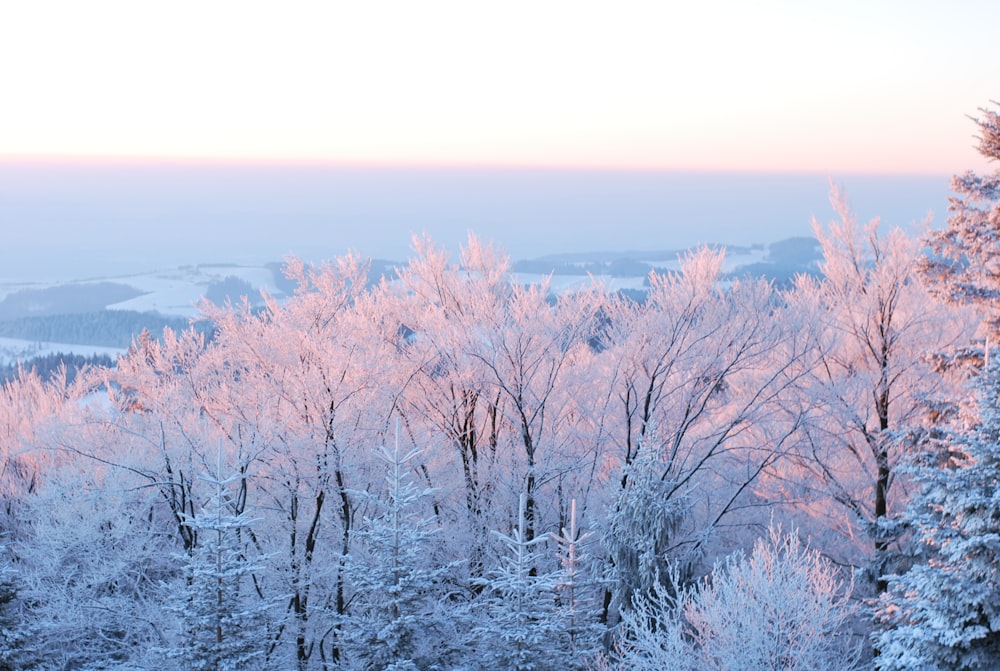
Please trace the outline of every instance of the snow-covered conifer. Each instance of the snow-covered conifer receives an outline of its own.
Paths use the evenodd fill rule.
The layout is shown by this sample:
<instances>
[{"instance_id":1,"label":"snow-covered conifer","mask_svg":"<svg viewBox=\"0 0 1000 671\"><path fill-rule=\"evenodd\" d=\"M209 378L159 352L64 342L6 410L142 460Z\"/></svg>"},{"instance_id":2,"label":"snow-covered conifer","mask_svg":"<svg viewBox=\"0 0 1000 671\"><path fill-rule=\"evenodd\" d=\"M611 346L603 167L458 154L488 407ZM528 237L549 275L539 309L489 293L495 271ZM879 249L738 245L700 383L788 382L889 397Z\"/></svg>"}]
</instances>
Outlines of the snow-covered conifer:
<instances>
[{"instance_id":1,"label":"snow-covered conifer","mask_svg":"<svg viewBox=\"0 0 1000 671\"><path fill-rule=\"evenodd\" d=\"M673 549L674 534L692 509L688 496L677 493L676 483L662 477L661 466L652 447L656 438L652 438L640 448L634 461L625 467L623 481L627 484L619 491L617 500L611 508L602 540L607 550L610 563L608 580L612 596L612 605L622 612L630 610L635 596L650 593L654 584L678 572L668 572L667 560Z\"/></svg>"},{"instance_id":2,"label":"snow-covered conifer","mask_svg":"<svg viewBox=\"0 0 1000 671\"><path fill-rule=\"evenodd\" d=\"M196 544L184 557L183 577L186 587L180 592L180 602L174 605L181 623L181 632L175 645L165 653L176 660L185 671L224 671L254 670L266 667L269 639L266 616L268 604L260 598L252 583L252 574L262 569L254 560L249 530L253 521L237 504L228 487L245 476L241 472L228 477L222 475L221 446L215 473L200 476L214 490L204 509L186 521L195 532Z\"/></svg>"},{"instance_id":3,"label":"snow-covered conifer","mask_svg":"<svg viewBox=\"0 0 1000 671\"><path fill-rule=\"evenodd\" d=\"M345 571L354 590L348 615L338 623L338 645L345 668L372 670L412 671L436 668L450 668L450 661L458 652L456 629L461 621L447 608L456 563L437 564L433 545L436 527L433 519L419 517L419 505L434 491L418 487L410 473L422 451L401 452L397 442L393 449L381 447L377 454L387 469L385 498L376 502L382 513L369 519L357 535L366 552L363 556L359 548L349 559Z\"/></svg>"},{"instance_id":4,"label":"snow-covered conifer","mask_svg":"<svg viewBox=\"0 0 1000 671\"><path fill-rule=\"evenodd\" d=\"M906 515L915 535L917 563L908 571L889 580L890 592L884 596L879 614L885 628L876 638L880 654L876 660L879 669L931 670L944 668L960 670L994 669L1000 659L1000 463L1000 367L994 365L980 378L980 421L973 429L953 433L945 454L930 455L913 470L921 486Z\"/></svg>"},{"instance_id":5,"label":"snow-covered conifer","mask_svg":"<svg viewBox=\"0 0 1000 671\"><path fill-rule=\"evenodd\" d=\"M564 629L559 646L564 649L568 663L563 665L563 669L579 660L592 657L597 652L602 630L597 621L598 608L594 607L592 598L595 582L587 569L589 555L585 548L593 539L591 533L581 533L577 526L577 503L574 498L571 502L568 528L561 529L559 534L552 535L558 546L558 553L561 569L556 587L558 603L558 615L562 620Z\"/></svg>"},{"instance_id":6,"label":"snow-covered conifer","mask_svg":"<svg viewBox=\"0 0 1000 671\"><path fill-rule=\"evenodd\" d=\"M949 198L950 216L944 229L928 232L927 241L933 253L923 261L921 270L932 290L947 300L975 305L983 309L989 336L995 341L1000 332L1000 170L982 176L969 171L952 178L951 188L956 195ZM980 108L982 118L972 118L980 130L978 152L989 161L1000 161L1000 113L994 109Z\"/></svg>"},{"instance_id":7,"label":"snow-covered conifer","mask_svg":"<svg viewBox=\"0 0 1000 671\"><path fill-rule=\"evenodd\" d=\"M529 671L573 667L563 650L568 623L559 611L557 593L562 576L562 570L539 570L544 558L538 546L549 539L544 536L525 538L527 495L521 495L519 507L518 526L508 535L496 533L509 551L494 571L480 581L484 589L477 604L478 621L473 632L477 648L475 668L503 671Z\"/></svg>"}]
</instances>

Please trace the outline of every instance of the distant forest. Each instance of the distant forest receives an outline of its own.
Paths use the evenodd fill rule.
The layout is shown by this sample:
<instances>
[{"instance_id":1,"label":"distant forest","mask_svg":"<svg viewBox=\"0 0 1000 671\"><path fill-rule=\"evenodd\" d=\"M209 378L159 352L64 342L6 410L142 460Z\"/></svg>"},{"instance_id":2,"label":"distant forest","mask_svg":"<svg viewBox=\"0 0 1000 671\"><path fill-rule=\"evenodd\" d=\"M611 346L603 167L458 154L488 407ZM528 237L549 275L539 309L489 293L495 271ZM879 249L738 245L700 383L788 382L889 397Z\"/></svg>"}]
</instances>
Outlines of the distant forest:
<instances>
[{"instance_id":1,"label":"distant forest","mask_svg":"<svg viewBox=\"0 0 1000 671\"><path fill-rule=\"evenodd\" d=\"M97 310L84 313L35 316L0 321L0 337L11 338L33 342L66 343L67 349L81 345L127 349L144 331L159 334L167 328L177 332L190 328L192 323L186 318L165 316L158 313L121 310ZM85 366L114 366L114 358L106 354L85 355L60 351L37 356L0 366L0 383L14 380L22 370L34 372L42 379L48 381L65 366L68 382L74 381L78 372ZM211 329L209 324L194 324L195 330L208 333Z\"/></svg>"},{"instance_id":2,"label":"distant forest","mask_svg":"<svg viewBox=\"0 0 1000 671\"><path fill-rule=\"evenodd\" d=\"M102 310L75 314L60 314L26 317L8 320L0 320L0 337L15 338L24 340L109 347L127 348L134 338L145 329L155 333L162 332L165 327L179 332L189 327L189 320L185 318L165 316L158 313L117 310Z\"/></svg>"},{"instance_id":3,"label":"distant forest","mask_svg":"<svg viewBox=\"0 0 1000 671\"><path fill-rule=\"evenodd\" d=\"M98 354L86 356L78 354L57 352L50 354L38 356L25 361L0 366L0 384L15 381L22 371L33 373L45 382L49 382L65 368L67 383L74 383L79 372L86 367L112 367L115 363L115 359L105 354Z\"/></svg>"}]
</instances>

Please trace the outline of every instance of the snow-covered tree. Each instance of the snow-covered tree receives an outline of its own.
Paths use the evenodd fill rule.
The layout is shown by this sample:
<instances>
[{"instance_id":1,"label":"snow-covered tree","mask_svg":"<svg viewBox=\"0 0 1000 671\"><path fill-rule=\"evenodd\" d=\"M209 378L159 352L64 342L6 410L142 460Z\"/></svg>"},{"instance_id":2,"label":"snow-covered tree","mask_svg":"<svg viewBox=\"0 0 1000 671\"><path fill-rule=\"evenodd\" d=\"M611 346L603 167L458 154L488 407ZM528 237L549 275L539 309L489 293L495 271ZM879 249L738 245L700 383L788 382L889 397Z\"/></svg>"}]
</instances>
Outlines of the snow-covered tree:
<instances>
[{"instance_id":1,"label":"snow-covered tree","mask_svg":"<svg viewBox=\"0 0 1000 671\"><path fill-rule=\"evenodd\" d=\"M77 414L83 387L79 384L70 384L65 367L61 367L46 382L36 372L21 369L16 379L5 382L0 388L0 509L0 595L0 671L11 671L31 668L39 659L39 628L30 615L30 604L25 600L32 567L21 564L14 550L31 537L34 519L28 512L29 501L37 495L43 479L58 459L51 451L37 449L50 429Z\"/></svg>"},{"instance_id":2,"label":"snow-covered tree","mask_svg":"<svg viewBox=\"0 0 1000 671\"><path fill-rule=\"evenodd\" d=\"M560 564L559 580L556 585L559 616L563 619L564 633L562 637L565 655L564 669L579 660L592 658L599 648L604 629L597 621L598 610L594 601L594 589L598 582L591 572L590 555L586 548L593 540L593 533L580 531L577 521L577 502L573 499L570 506L568 527L562 528L559 534L551 534L557 545Z\"/></svg>"},{"instance_id":3,"label":"snow-covered tree","mask_svg":"<svg viewBox=\"0 0 1000 671\"><path fill-rule=\"evenodd\" d=\"M557 481L570 462L580 465L580 459L569 458L561 449L569 442L564 437L576 407L572 400L574 390L567 385L570 371L582 361L587 361L586 352L596 327L596 316L600 301L597 291L584 291L553 295L547 281L532 285L511 282L498 308L481 314L477 330L478 341L470 353L483 364L487 385L500 400L500 408L511 431L509 444L515 464L513 470L524 483L517 489L527 496L525 541L541 535L546 523L540 517L542 490L545 483Z\"/></svg>"},{"instance_id":4,"label":"snow-covered tree","mask_svg":"<svg viewBox=\"0 0 1000 671\"><path fill-rule=\"evenodd\" d=\"M844 191L832 186L830 201L839 218L824 227L814 220L814 229L823 251L819 277L799 276L787 298L797 311L809 317L802 332L814 342L809 373L799 382L803 402L811 408L800 432L798 469L784 469L781 497L805 501L800 507L845 538L847 547L837 558L868 572L878 593L886 587L880 578L894 553L892 521L906 504L906 483L898 478L897 466L925 430L928 403L951 391L945 378L934 371L927 353L947 348L972 336L964 313L932 300L915 276L920 241L899 227L885 228L876 217L863 226L851 210Z\"/></svg>"},{"instance_id":5,"label":"snow-covered tree","mask_svg":"<svg viewBox=\"0 0 1000 671\"><path fill-rule=\"evenodd\" d=\"M48 473L41 491L23 504L22 515L31 521L31 533L10 546L17 559L15 575L22 603L20 624L32 632L31 642L45 668L128 669L147 668L157 659L162 662L163 654L153 651L167 644L168 620L163 611L178 572L171 555L179 549L169 525L158 513L158 493L127 473L105 468L88 459L72 459L62 454L66 462L59 471Z\"/></svg>"},{"instance_id":6,"label":"snow-covered tree","mask_svg":"<svg viewBox=\"0 0 1000 671\"><path fill-rule=\"evenodd\" d=\"M509 272L509 258L471 234L456 260L424 239L415 240L415 257L399 271L399 281L379 286L378 299L396 321L387 335L403 330L394 358L405 363L397 375L401 389L396 407L415 443L439 446L428 450L427 463L436 484L464 508L452 541L457 551L468 559L469 573L481 577L497 557L500 544L489 530L505 526L507 510L516 509L519 494L528 493L526 537L543 536L565 525L570 492L579 492L584 512L588 479L599 453L596 445L604 435L600 430L584 431L595 415L589 408L594 377L591 341L603 296L595 288L572 292L554 292L547 282L525 288Z\"/></svg>"},{"instance_id":7,"label":"snow-covered tree","mask_svg":"<svg viewBox=\"0 0 1000 671\"><path fill-rule=\"evenodd\" d=\"M881 653L876 660L878 668L886 670L995 669L1000 658L1000 367L993 365L980 379L980 420L974 429L952 433L943 453L928 454L914 470L921 489L908 510L907 519L915 535L917 564L901 575L892 576L878 616L885 626L876 641Z\"/></svg>"},{"instance_id":8,"label":"snow-covered tree","mask_svg":"<svg viewBox=\"0 0 1000 671\"><path fill-rule=\"evenodd\" d=\"M459 263L454 265L446 251L432 245L428 239L414 239L415 257L398 271L400 281L379 287L380 310L396 321L390 328L406 331L395 357L413 372L403 376L397 408L408 430L425 432L415 444L441 445L427 457L440 463L437 483L461 496L462 511L455 539L472 575L481 577L495 552L490 530L501 523L494 516L506 507L506 500L495 501L502 493L497 480L511 471L499 442L508 429L501 412L502 397L487 377L485 363L474 355L481 343L479 332L483 316L501 310L507 286L508 259L473 237L461 252Z\"/></svg>"},{"instance_id":9,"label":"snow-covered tree","mask_svg":"<svg viewBox=\"0 0 1000 671\"><path fill-rule=\"evenodd\" d=\"M639 517L630 523L613 510L612 527L640 529L657 548L647 561L662 561L665 551L683 551L690 567L700 562L717 527L761 502L753 497L756 484L787 450L803 409L783 401L804 368L799 364L805 343L794 326L794 316L774 300L774 289L765 280L749 278L723 282L724 252L703 248L681 259L679 272L650 273L648 298L641 304L621 296L609 301L606 326L601 337L609 384L608 446L601 462L610 486L605 491L607 505L627 503ZM627 607L626 593L608 594L605 604ZM641 472L655 492L630 485L630 479ZM616 541L613 529L611 541L632 554L627 533ZM661 520L652 528L640 520L655 515ZM610 548L609 561L630 560ZM655 500L655 511L631 500ZM622 566L611 568L621 576L632 569ZM650 574L641 574L635 580L651 580ZM612 624L613 612L606 610L605 617ZM694 574L684 570L685 582ZM641 458L641 469L631 465Z\"/></svg>"},{"instance_id":10,"label":"snow-covered tree","mask_svg":"<svg viewBox=\"0 0 1000 671\"><path fill-rule=\"evenodd\" d=\"M337 621L335 634L342 657L343 668L371 671L413 671L438 668L451 668L460 648L457 642L461 637L461 620L448 605L454 598L457 562L443 564L434 544L438 526L432 518L419 516L421 504L433 491L418 486L411 475L421 451L400 452L398 440L392 449L382 447L377 454L387 470L385 496L375 504L382 509L356 533L360 544L347 563L346 573L353 591L349 613Z\"/></svg>"},{"instance_id":11,"label":"snow-covered tree","mask_svg":"<svg viewBox=\"0 0 1000 671\"><path fill-rule=\"evenodd\" d=\"M979 308L987 330L987 337L995 348L1000 334L1000 170L982 176L969 171L952 178L951 188L956 195L949 198L949 216L946 228L929 232L926 240L933 253L923 261L921 270L932 291L950 301L972 304ZM1000 161L1000 114L996 109L980 108L981 117L972 119L979 128L979 153L989 161Z\"/></svg>"},{"instance_id":12,"label":"snow-covered tree","mask_svg":"<svg viewBox=\"0 0 1000 671\"><path fill-rule=\"evenodd\" d=\"M635 459L625 467L622 479L625 483L609 513L602 539L609 558L608 575L610 606L621 612L632 610L635 599L653 592L656 586L667 586L661 582L672 574L667 570L669 559L676 559L677 529L691 512L691 502L684 490L674 491L676 482L662 478L662 467L654 449L640 449Z\"/></svg>"},{"instance_id":13,"label":"snow-covered tree","mask_svg":"<svg viewBox=\"0 0 1000 671\"><path fill-rule=\"evenodd\" d=\"M547 541L546 537L527 538L526 527L527 495L521 495L517 527L508 535L498 533L508 552L494 571L480 581L483 591L474 607L477 623L472 631L475 649L474 668L493 671L528 671L575 667L566 648L569 621L560 612L557 593L562 577L560 569L546 570L540 567L544 562L539 545Z\"/></svg>"},{"instance_id":14,"label":"snow-covered tree","mask_svg":"<svg viewBox=\"0 0 1000 671\"><path fill-rule=\"evenodd\" d=\"M376 370L380 370L380 340L369 336L354 307L363 296L368 267L353 255L317 267L291 258L284 272L298 286L293 296L282 302L268 297L262 310L248 304L203 307L219 330L197 369L191 372L191 391L206 420L225 432L227 440L256 459L255 478L263 500L259 508L269 533L259 535L273 580L269 597L288 595L289 619L280 630L279 649L291 648L296 670L303 671L328 663L336 656L325 615L342 616L347 610L347 591L343 568L352 550L356 511L355 491L364 489L365 481L355 487L354 479L372 452L365 447L378 438L377 429L388 413L389 403L372 394L391 387L375 385Z\"/></svg>"},{"instance_id":15,"label":"snow-covered tree","mask_svg":"<svg viewBox=\"0 0 1000 671\"><path fill-rule=\"evenodd\" d=\"M16 570L11 567L6 546L0 546L0 609L0 671L20 671L36 667L39 661L34 642L36 636L35 627L26 623L25 606L18 594L19 588L16 575Z\"/></svg>"},{"instance_id":16,"label":"snow-covered tree","mask_svg":"<svg viewBox=\"0 0 1000 671\"><path fill-rule=\"evenodd\" d=\"M780 528L772 526L766 538L758 539L749 558L739 551L717 566L704 583L672 593L660 582L649 595L636 599L634 608L623 615L623 627L617 651L622 669L645 671L672 669L679 671L742 671L746 669L793 671L848 671L859 668L859 646L851 640L849 627L854 608L850 601L850 588L837 579L836 570L816 552L805 547L796 534L782 534Z\"/></svg>"},{"instance_id":17,"label":"snow-covered tree","mask_svg":"<svg viewBox=\"0 0 1000 671\"><path fill-rule=\"evenodd\" d=\"M165 652L168 657L176 659L184 671L249 671L266 667L270 637L266 615L268 604L255 589L256 576L264 567L257 562L250 532L253 521L243 508L243 503L229 491L231 485L244 479L246 474L238 472L230 476L223 476L221 442L215 473L200 476L213 489L211 497L201 511L185 520L193 532L195 544L182 558L184 563L182 572L183 588L179 592L179 601L174 607L180 619L181 629L176 644Z\"/></svg>"}]
</instances>

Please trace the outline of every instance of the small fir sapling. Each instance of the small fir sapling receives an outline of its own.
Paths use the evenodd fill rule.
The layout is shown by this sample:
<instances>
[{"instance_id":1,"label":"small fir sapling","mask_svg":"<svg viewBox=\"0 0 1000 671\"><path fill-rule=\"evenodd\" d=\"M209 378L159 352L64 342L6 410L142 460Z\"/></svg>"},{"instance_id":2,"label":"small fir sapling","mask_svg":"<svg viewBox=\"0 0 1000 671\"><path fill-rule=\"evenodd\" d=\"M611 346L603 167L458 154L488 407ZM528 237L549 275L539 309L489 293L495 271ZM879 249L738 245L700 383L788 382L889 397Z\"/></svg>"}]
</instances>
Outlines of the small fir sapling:
<instances>
[{"instance_id":1,"label":"small fir sapling","mask_svg":"<svg viewBox=\"0 0 1000 671\"><path fill-rule=\"evenodd\" d=\"M567 654L567 667L584 659L592 658L597 652L603 628L598 625L596 617L599 612L592 602L592 590L595 582L587 575L586 566L589 558L584 548L593 540L593 533L581 533L577 526L577 500L572 498L570 507L569 528L562 528L559 534L552 533L552 538L556 542L561 569L556 587L558 611L562 618L564 630L561 634L562 640L559 644Z\"/></svg>"},{"instance_id":2,"label":"small fir sapling","mask_svg":"<svg viewBox=\"0 0 1000 671\"><path fill-rule=\"evenodd\" d=\"M187 671L252 671L266 666L269 636L267 616L269 605L252 586L252 575L263 567L251 559L252 546L248 532L254 520L244 511L238 509L228 487L245 476L242 472L223 477L221 439L215 473L200 476L214 490L204 509L185 521L196 533L197 544L184 556L183 578L186 584L175 607L181 626L180 638L166 656L179 660L181 667Z\"/></svg>"},{"instance_id":3,"label":"small fir sapling","mask_svg":"<svg viewBox=\"0 0 1000 671\"><path fill-rule=\"evenodd\" d=\"M537 546L549 540L549 536L538 536L530 540L526 538L526 518L527 496L522 493L519 503L518 526L508 535L495 532L506 547L508 552L493 571L479 581L483 589L476 607L479 617L473 633L479 648L477 652L478 668L502 671L529 671L566 667L566 656L558 642L566 631L566 623L557 607L557 591L562 579L562 570L539 571L543 557Z\"/></svg>"},{"instance_id":4,"label":"small fir sapling","mask_svg":"<svg viewBox=\"0 0 1000 671\"><path fill-rule=\"evenodd\" d=\"M396 671L441 668L459 652L456 643L461 622L448 607L458 562L438 564L434 545L437 528L435 519L419 517L421 503L434 491L417 487L411 473L423 451L418 449L402 454L397 442L393 449L380 448L377 455L386 468L386 496L373 502L381 509L379 514L367 520L356 536L366 552L353 552L345 569L354 592L348 613L338 625L337 639L344 656L345 668L391 670Z\"/></svg>"}]
</instances>

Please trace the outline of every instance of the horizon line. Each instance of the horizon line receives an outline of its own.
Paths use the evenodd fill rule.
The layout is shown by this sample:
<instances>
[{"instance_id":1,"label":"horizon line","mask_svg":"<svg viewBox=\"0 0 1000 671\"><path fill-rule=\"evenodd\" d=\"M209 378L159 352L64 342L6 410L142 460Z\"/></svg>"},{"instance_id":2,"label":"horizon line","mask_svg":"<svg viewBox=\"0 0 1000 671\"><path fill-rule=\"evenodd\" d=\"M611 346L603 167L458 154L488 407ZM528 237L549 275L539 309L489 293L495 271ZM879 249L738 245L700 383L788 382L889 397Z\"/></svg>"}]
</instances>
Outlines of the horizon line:
<instances>
[{"instance_id":1,"label":"horizon line","mask_svg":"<svg viewBox=\"0 0 1000 671\"><path fill-rule=\"evenodd\" d=\"M906 170L890 171L855 168L759 168L724 166L716 167L610 163L595 163L475 161L358 160L321 158L287 157L205 156L119 154L0 154L0 165L67 166L150 166L191 166L243 168L313 168L378 170L407 169L444 170L542 172L605 172L638 173L792 175L832 177L838 175L897 177L949 177L957 173L944 170L939 172Z\"/></svg>"}]
</instances>

